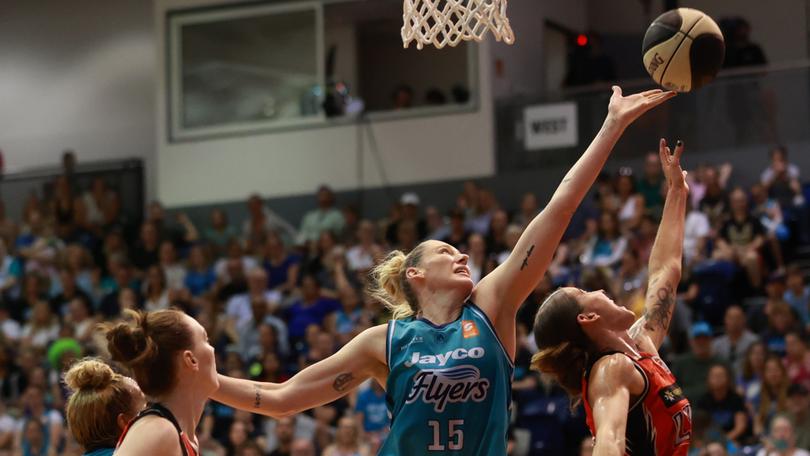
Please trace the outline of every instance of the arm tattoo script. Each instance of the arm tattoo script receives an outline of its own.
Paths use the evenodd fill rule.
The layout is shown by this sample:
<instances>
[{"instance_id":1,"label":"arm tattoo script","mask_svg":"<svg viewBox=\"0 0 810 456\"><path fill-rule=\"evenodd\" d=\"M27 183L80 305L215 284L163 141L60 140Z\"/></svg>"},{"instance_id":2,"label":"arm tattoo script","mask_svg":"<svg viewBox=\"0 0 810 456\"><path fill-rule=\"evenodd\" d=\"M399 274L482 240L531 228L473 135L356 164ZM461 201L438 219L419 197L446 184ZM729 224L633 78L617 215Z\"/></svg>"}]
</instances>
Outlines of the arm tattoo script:
<instances>
[{"instance_id":1,"label":"arm tattoo script","mask_svg":"<svg viewBox=\"0 0 810 456\"><path fill-rule=\"evenodd\" d=\"M524 259L520 269L521 271L527 267L528 267L528 264L530 256L532 255L536 245L532 245L526 253L526 257Z\"/></svg>"},{"instance_id":2,"label":"arm tattoo script","mask_svg":"<svg viewBox=\"0 0 810 456\"><path fill-rule=\"evenodd\" d=\"M254 408L260 409L262 396L261 395L261 389L259 385L258 384L254 384L255 397L254 400Z\"/></svg>"},{"instance_id":3,"label":"arm tattoo script","mask_svg":"<svg viewBox=\"0 0 810 456\"><path fill-rule=\"evenodd\" d=\"M354 380L354 376L350 373L344 373L337 376L333 383L333 390L340 392L344 392L348 387L350 382Z\"/></svg>"},{"instance_id":4,"label":"arm tattoo script","mask_svg":"<svg viewBox=\"0 0 810 456\"><path fill-rule=\"evenodd\" d=\"M663 330L667 331L675 302L675 294L673 289L667 285L657 289L654 304L645 313L645 322L644 326L646 330L651 331Z\"/></svg>"}]
</instances>

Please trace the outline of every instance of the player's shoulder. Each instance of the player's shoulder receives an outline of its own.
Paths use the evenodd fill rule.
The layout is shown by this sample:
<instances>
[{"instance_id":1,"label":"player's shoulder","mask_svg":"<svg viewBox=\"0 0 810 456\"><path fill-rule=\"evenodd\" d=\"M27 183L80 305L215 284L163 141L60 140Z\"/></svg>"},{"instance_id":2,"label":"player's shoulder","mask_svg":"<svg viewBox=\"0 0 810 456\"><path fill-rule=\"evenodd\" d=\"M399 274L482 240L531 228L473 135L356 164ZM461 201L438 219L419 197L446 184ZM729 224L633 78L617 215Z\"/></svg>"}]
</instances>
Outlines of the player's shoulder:
<instances>
[{"instance_id":1,"label":"player's shoulder","mask_svg":"<svg viewBox=\"0 0 810 456\"><path fill-rule=\"evenodd\" d=\"M353 349L364 353L382 361L385 361L385 346L388 330L388 324L381 324L369 328L363 331L359 334L347 345L351 345Z\"/></svg>"},{"instance_id":2,"label":"player's shoulder","mask_svg":"<svg viewBox=\"0 0 810 456\"><path fill-rule=\"evenodd\" d=\"M364 360L362 364L370 372L371 376L377 379L383 386L388 370L387 343L388 323L374 326L363 331L348 344L341 351L348 349L348 351L345 355L352 358L359 358Z\"/></svg>"},{"instance_id":3,"label":"player's shoulder","mask_svg":"<svg viewBox=\"0 0 810 456\"><path fill-rule=\"evenodd\" d=\"M593 377L594 374L601 375L621 376L631 374L635 371L635 363L626 354L617 352L600 357L593 365L591 371Z\"/></svg>"},{"instance_id":4,"label":"player's shoulder","mask_svg":"<svg viewBox=\"0 0 810 456\"><path fill-rule=\"evenodd\" d=\"M381 338L385 338L387 334L389 326L389 323L386 323L373 326L362 331L357 337L358 339L376 341Z\"/></svg>"},{"instance_id":5,"label":"player's shoulder","mask_svg":"<svg viewBox=\"0 0 810 456\"><path fill-rule=\"evenodd\" d=\"M159 416L153 415L147 415L133 423L122 443L120 448L116 451L116 455L126 455L147 454L147 452L154 452L154 454L163 454L169 448L179 447L179 438L178 431L170 421Z\"/></svg>"},{"instance_id":6,"label":"player's shoulder","mask_svg":"<svg viewBox=\"0 0 810 456\"><path fill-rule=\"evenodd\" d=\"M128 438L131 435L149 435L158 438L170 437L174 439L178 438L178 433L177 429L169 419L156 415L146 415L134 422L127 435Z\"/></svg>"},{"instance_id":7,"label":"player's shoulder","mask_svg":"<svg viewBox=\"0 0 810 456\"><path fill-rule=\"evenodd\" d=\"M621 353L615 353L603 356L596 361L591 369L589 377L589 391L599 395L604 394L613 394L617 388L624 387L632 394L640 394L644 389L644 379L639 372L634 361L628 355Z\"/></svg>"}]
</instances>

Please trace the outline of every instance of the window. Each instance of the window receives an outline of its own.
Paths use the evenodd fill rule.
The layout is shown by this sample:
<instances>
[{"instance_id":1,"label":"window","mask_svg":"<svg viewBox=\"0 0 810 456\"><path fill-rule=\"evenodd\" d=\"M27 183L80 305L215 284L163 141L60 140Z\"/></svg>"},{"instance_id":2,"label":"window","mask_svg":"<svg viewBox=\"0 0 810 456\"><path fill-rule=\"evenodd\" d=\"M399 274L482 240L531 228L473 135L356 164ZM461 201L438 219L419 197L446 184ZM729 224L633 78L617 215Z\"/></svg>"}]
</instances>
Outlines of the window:
<instances>
[{"instance_id":1,"label":"window","mask_svg":"<svg viewBox=\"0 0 810 456\"><path fill-rule=\"evenodd\" d=\"M322 36L322 6L318 3L297 3L293 5L276 5L212 10L170 17L171 74L170 91L172 98L170 113L173 137L180 138L202 134L237 133L270 124L278 126L295 125L316 120L320 117L319 101L324 69L320 59Z\"/></svg>"},{"instance_id":2,"label":"window","mask_svg":"<svg viewBox=\"0 0 810 456\"><path fill-rule=\"evenodd\" d=\"M382 117L441 114L476 107L476 45L465 43L455 48L403 49L400 34L402 15L402 0L326 0L237 5L168 12L168 52L169 134L171 141L254 131L326 125L349 120L361 114Z\"/></svg>"}]
</instances>

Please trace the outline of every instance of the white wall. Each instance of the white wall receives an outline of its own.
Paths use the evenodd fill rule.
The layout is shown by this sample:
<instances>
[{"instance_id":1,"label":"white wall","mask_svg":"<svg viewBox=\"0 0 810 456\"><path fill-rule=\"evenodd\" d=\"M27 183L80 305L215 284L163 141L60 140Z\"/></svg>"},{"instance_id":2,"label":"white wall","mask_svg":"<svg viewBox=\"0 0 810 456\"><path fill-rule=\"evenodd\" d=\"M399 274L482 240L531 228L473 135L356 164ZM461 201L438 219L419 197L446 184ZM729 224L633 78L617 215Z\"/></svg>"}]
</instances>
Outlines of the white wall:
<instances>
[{"instance_id":1,"label":"white wall","mask_svg":"<svg viewBox=\"0 0 810 456\"><path fill-rule=\"evenodd\" d=\"M352 189L357 187L356 157L357 143L357 126L342 126L178 143L167 143L165 102L166 90L164 78L158 78L157 131L157 188L159 198L170 207L237 200L256 190L267 197L312 193L319 183L329 183L337 190ZM407 119L377 123L372 126L379 148L379 153L391 184L404 184L490 175L494 173L494 134L489 72L488 44L480 46L481 104L479 111L469 114ZM158 74L163 74L165 13L168 8L199 6L213 2L193 0L156 0L155 14L159 63ZM379 186L383 183L371 156L366 155L364 171L366 186Z\"/></svg>"},{"instance_id":2,"label":"white wall","mask_svg":"<svg viewBox=\"0 0 810 456\"><path fill-rule=\"evenodd\" d=\"M4 1L0 11L0 148L4 151L7 170L13 171L50 164L58 166L62 149L75 148L80 161L137 157L146 158L148 167L154 152L154 85L156 66L151 2L140 0L118 0L114 2L93 0L48 0L26 1Z\"/></svg>"},{"instance_id":3,"label":"white wall","mask_svg":"<svg viewBox=\"0 0 810 456\"><path fill-rule=\"evenodd\" d=\"M741 16L747 19L752 27L751 39L762 46L770 62L788 61L808 58L807 13L807 0L781 0L770 2L759 0L681 0L679 6L699 9L717 19L727 16ZM663 12L661 0L652 0L650 13L645 15L640 0L587 0L588 26L594 30L606 34L643 34L653 19ZM621 19L607 19L621 16Z\"/></svg>"}]
</instances>

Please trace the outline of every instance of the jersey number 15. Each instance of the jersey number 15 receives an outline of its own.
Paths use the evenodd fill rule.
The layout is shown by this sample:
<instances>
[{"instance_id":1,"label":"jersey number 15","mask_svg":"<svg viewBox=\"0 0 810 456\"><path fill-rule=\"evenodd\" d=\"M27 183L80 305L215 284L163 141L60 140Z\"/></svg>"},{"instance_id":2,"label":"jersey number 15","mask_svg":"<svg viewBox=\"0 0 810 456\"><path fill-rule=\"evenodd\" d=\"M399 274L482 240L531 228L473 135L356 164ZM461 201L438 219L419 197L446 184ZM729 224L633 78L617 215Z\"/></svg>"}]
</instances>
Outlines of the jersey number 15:
<instances>
[{"instance_id":1,"label":"jersey number 15","mask_svg":"<svg viewBox=\"0 0 810 456\"><path fill-rule=\"evenodd\" d=\"M432 428L433 434L433 443L427 447L429 451L443 451L448 450L455 451L463 449L464 441L464 436L462 427L465 420L449 420L447 423L447 435L446 446L443 442L442 435L442 428L441 423L437 420L429 420L428 425Z\"/></svg>"}]
</instances>

